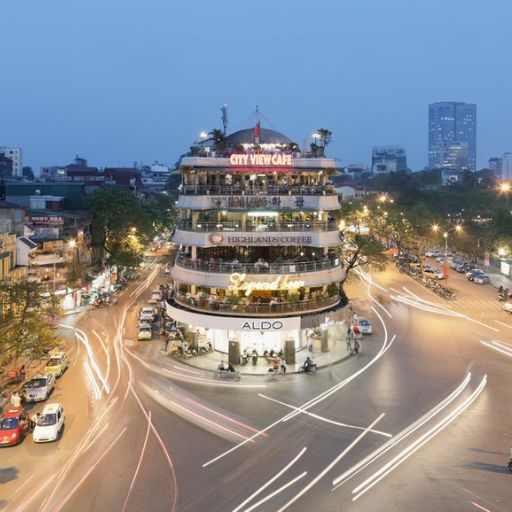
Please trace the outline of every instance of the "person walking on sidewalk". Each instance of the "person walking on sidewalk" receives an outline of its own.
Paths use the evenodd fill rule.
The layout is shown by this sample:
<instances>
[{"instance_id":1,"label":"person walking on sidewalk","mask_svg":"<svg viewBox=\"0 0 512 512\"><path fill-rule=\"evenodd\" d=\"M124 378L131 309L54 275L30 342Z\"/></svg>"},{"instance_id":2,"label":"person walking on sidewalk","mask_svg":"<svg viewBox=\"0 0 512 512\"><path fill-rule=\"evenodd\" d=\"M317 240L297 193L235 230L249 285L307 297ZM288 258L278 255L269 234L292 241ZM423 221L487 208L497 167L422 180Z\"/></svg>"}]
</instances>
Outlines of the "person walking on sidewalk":
<instances>
[{"instance_id":1,"label":"person walking on sidewalk","mask_svg":"<svg viewBox=\"0 0 512 512\"><path fill-rule=\"evenodd\" d=\"M351 327L348 327L346 335L346 347L348 352L350 352L352 351L352 347L351 340L352 342L353 333Z\"/></svg>"},{"instance_id":2,"label":"person walking on sidewalk","mask_svg":"<svg viewBox=\"0 0 512 512\"><path fill-rule=\"evenodd\" d=\"M20 407L21 405L21 397L18 391L14 391L11 395L10 402L12 407Z\"/></svg>"}]
</instances>

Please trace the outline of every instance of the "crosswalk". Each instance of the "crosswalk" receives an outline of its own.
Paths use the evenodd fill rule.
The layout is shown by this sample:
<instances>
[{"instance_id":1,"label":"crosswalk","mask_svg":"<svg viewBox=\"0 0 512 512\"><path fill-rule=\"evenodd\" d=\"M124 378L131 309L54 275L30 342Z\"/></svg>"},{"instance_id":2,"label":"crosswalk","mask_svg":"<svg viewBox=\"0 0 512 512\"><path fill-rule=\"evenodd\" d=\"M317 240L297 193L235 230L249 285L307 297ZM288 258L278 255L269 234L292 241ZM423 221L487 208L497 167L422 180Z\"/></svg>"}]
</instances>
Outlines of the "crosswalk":
<instances>
[{"instance_id":1,"label":"crosswalk","mask_svg":"<svg viewBox=\"0 0 512 512\"><path fill-rule=\"evenodd\" d=\"M456 300L448 302L448 304L453 306L455 309L460 308L465 308L478 310L483 311L487 311L491 310L496 311L503 311L503 304L495 300L487 299L473 299L461 298Z\"/></svg>"}]
</instances>

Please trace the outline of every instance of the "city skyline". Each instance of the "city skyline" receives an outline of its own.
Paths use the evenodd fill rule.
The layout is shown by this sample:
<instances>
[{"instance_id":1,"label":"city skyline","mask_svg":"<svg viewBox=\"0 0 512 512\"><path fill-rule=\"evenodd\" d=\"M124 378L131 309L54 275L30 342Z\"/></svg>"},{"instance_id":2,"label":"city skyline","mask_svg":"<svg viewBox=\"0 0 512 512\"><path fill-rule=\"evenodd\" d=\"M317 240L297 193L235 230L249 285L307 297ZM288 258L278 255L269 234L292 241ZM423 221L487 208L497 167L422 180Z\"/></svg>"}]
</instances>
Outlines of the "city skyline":
<instances>
[{"instance_id":1,"label":"city skyline","mask_svg":"<svg viewBox=\"0 0 512 512\"><path fill-rule=\"evenodd\" d=\"M372 146L399 145L406 148L410 168L417 170L427 166L427 105L441 100L477 103L479 111L478 169L484 167L488 158L511 151L507 123L512 111L508 96L512 79L507 73L489 89L487 70L499 67L507 59L506 21L512 13L512 6L503 1L490 8L454 2L447 6L439 2L413 9L403 0L382 5L375 1L353 2L341 7L323 1L312 11L305 2L285 2L273 6L270 17L264 3L248 18L224 0L204 19L187 5L171 6L159 0L141 11L135 3L114 1L107 7L95 0L85 5L70 6L57 0L50 6L6 5L3 10L11 22L0 36L0 44L9 50L9 78L0 85L2 101L1 145L23 148L25 162L35 167L68 163L78 152L96 165L130 165L133 161L174 163L201 131L221 126L219 108L227 102L230 112L230 131L250 126L247 121L257 104L275 128L300 142L317 128L326 127L334 133L329 153L344 164L370 161ZM480 34L466 39L464 49L457 60L447 49L453 23L463 23L468 34ZM210 41L215 41L224 58L202 53ZM268 59L263 56L274 51L286 53L287 59ZM493 37L486 37L481 27L493 27ZM443 20L436 16L436 4L444 11ZM437 32L445 31L444 42L438 39ZM20 40L16 33L32 34ZM178 18L191 23L175 23ZM434 25L438 30L423 30Z\"/></svg>"}]
</instances>

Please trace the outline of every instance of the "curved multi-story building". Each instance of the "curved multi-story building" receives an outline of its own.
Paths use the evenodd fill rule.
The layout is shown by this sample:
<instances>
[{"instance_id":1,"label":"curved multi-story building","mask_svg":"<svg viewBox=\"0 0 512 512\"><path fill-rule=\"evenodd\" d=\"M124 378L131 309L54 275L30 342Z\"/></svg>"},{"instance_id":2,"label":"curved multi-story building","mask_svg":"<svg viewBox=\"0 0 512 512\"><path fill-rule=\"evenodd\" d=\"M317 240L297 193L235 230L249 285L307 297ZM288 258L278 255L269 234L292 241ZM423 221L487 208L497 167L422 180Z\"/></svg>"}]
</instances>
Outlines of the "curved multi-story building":
<instances>
[{"instance_id":1,"label":"curved multi-story building","mask_svg":"<svg viewBox=\"0 0 512 512\"><path fill-rule=\"evenodd\" d=\"M196 156L183 156L180 165L182 182L177 203L178 218L173 240L180 247L171 273L174 285L174 296L167 306L169 315L206 343L210 341L216 351L236 354L245 349L256 349L261 355L265 350L286 351L288 361L293 363L293 353L307 345L312 331L325 345L339 327L341 311L347 301L339 285L343 275L339 254L341 240L337 217L339 202L329 178L334 171L334 159L301 155L290 139L279 132L259 128L239 131L227 136L220 151L212 148L199 148Z\"/></svg>"}]
</instances>

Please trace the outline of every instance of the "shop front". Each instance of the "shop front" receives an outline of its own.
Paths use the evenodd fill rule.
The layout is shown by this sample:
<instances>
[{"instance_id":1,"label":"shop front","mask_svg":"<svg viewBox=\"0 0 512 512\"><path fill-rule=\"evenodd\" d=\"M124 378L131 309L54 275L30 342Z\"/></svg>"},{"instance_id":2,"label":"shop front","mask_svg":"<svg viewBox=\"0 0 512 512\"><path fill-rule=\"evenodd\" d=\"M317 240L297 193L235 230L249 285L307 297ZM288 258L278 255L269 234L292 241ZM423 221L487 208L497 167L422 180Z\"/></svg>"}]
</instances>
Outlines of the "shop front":
<instances>
[{"instance_id":1,"label":"shop front","mask_svg":"<svg viewBox=\"0 0 512 512\"><path fill-rule=\"evenodd\" d=\"M199 347L206 346L210 343L214 350L223 353L229 353L229 343L234 341L239 343L240 352L246 350L250 352L254 350L261 356L266 352L281 352L289 341L293 341L293 346L296 352L308 346L315 351L325 351L321 346L321 340L341 339L343 330L340 311L320 316L316 315L308 320L299 316L278 318L274 317L262 318L218 316L198 313L179 308L167 303L167 315L175 320L184 331L192 334Z\"/></svg>"}]
</instances>

